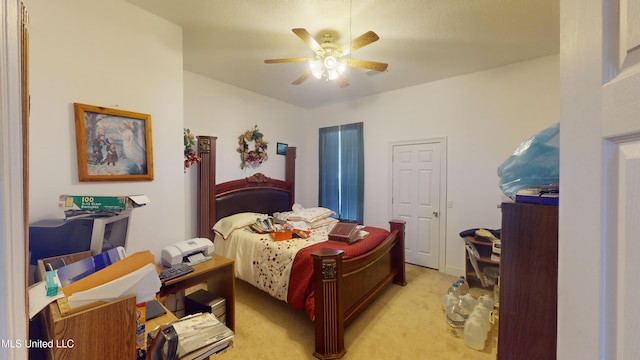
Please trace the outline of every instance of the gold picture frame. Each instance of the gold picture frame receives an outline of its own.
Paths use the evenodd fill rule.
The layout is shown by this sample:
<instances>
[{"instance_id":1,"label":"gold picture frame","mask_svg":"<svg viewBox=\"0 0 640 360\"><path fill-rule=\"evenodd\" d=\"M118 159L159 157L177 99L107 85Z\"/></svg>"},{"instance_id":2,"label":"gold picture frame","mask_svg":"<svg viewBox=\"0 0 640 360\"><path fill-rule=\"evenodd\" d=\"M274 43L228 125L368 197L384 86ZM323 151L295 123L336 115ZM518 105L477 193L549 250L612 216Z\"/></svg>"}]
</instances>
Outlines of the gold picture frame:
<instances>
[{"instance_id":1,"label":"gold picture frame","mask_svg":"<svg viewBox=\"0 0 640 360\"><path fill-rule=\"evenodd\" d=\"M79 181L126 181L153 180L153 168L151 122L151 115L78 103L74 103L78 168Z\"/></svg>"}]
</instances>

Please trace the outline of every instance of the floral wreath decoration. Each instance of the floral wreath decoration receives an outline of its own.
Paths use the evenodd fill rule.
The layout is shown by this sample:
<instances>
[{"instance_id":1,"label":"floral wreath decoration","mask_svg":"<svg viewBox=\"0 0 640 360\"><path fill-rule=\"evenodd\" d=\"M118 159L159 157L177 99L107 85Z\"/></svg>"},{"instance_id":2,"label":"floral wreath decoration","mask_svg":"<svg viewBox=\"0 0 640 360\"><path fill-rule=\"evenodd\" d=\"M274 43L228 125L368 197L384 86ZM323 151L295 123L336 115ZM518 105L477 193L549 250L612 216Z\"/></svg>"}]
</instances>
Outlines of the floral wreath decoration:
<instances>
[{"instance_id":1,"label":"floral wreath decoration","mask_svg":"<svg viewBox=\"0 0 640 360\"><path fill-rule=\"evenodd\" d=\"M259 130L256 124L254 128L246 131L238 137L238 142L239 146L237 149L241 156L241 161L240 168L244 169L247 165L256 166L262 163L268 159L267 149L268 147L268 143L264 138L263 134ZM249 150L249 144L252 140L255 142L253 150Z\"/></svg>"},{"instance_id":2,"label":"floral wreath decoration","mask_svg":"<svg viewBox=\"0 0 640 360\"><path fill-rule=\"evenodd\" d=\"M192 134L188 128L183 128L184 142L184 168L185 172L190 166L201 161L201 159L196 153L194 149L196 142L195 136Z\"/></svg>"}]
</instances>

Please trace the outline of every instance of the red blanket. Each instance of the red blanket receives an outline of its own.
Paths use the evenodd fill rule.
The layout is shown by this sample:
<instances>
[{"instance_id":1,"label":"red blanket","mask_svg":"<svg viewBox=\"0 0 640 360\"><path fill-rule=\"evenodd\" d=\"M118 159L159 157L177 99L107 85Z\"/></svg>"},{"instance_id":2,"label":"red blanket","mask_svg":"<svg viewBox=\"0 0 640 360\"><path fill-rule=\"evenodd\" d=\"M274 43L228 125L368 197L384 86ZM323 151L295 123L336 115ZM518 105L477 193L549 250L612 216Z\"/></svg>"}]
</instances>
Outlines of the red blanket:
<instances>
[{"instance_id":1,"label":"red blanket","mask_svg":"<svg viewBox=\"0 0 640 360\"><path fill-rule=\"evenodd\" d=\"M367 237L351 245L344 243L329 241L322 242L305 248L301 250L297 253L292 266L290 277L287 302L295 311L304 309L311 320L314 320L314 292L312 279L313 277L313 262L311 257L311 253L322 248L329 248L338 249L344 251L343 259L347 259L353 257L366 253L373 249L389 236L390 232L384 229L372 227L365 227L364 230L370 232Z\"/></svg>"}]
</instances>

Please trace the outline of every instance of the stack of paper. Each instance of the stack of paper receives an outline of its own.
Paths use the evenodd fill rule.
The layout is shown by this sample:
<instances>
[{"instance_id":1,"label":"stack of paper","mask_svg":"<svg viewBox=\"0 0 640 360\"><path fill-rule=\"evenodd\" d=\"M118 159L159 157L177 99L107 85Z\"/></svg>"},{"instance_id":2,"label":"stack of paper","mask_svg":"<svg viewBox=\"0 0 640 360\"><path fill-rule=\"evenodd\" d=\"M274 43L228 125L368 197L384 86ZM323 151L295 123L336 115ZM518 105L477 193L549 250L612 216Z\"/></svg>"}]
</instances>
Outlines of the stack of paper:
<instances>
[{"instance_id":1,"label":"stack of paper","mask_svg":"<svg viewBox=\"0 0 640 360\"><path fill-rule=\"evenodd\" d=\"M155 294L160 290L161 284L153 255L148 251L143 251L131 255L105 268L62 288L71 309L97 302L109 302L132 295L136 295L136 304L156 298Z\"/></svg>"},{"instance_id":2,"label":"stack of paper","mask_svg":"<svg viewBox=\"0 0 640 360\"><path fill-rule=\"evenodd\" d=\"M220 351L231 345L234 333L222 323L211 313L200 313L185 317L178 321L171 324L178 335L178 357L182 359L188 354L201 350L206 350L210 354Z\"/></svg>"},{"instance_id":3,"label":"stack of paper","mask_svg":"<svg viewBox=\"0 0 640 360\"><path fill-rule=\"evenodd\" d=\"M29 296L29 318L32 319L37 314L46 306L57 299L64 297L63 293L59 291L56 295L50 296L46 296L46 286L45 281L41 281L30 286L28 290Z\"/></svg>"}]
</instances>

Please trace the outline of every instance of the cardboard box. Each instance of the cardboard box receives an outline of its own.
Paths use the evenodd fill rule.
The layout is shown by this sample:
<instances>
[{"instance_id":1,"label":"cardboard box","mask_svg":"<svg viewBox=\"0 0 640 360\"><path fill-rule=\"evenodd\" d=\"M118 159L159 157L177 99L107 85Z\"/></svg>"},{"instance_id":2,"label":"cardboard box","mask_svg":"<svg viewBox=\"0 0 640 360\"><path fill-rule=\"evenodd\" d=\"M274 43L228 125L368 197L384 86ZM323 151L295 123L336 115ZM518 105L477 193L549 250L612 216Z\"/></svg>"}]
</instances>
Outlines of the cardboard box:
<instances>
[{"instance_id":1,"label":"cardboard box","mask_svg":"<svg viewBox=\"0 0 640 360\"><path fill-rule=\"evenodd\" d=\"M270 234L273 240L276 241L282 241L291 240L293 237L292 231L288 230L284 230L286 231L271 231Z\"/></svg>"},{"instance_id":2,"label":"cardboard box","mask_svg":"<svg viewBox=\"0 0 640 360\"><path fill-rule=\"evenodd\" d=\"M150 202L149 198L145 195L111 196L71 195L60 195L59 200L59 207L64 210L106 211L120 211L139 207L145 205Z\"/></svg>"}]
</instances>

